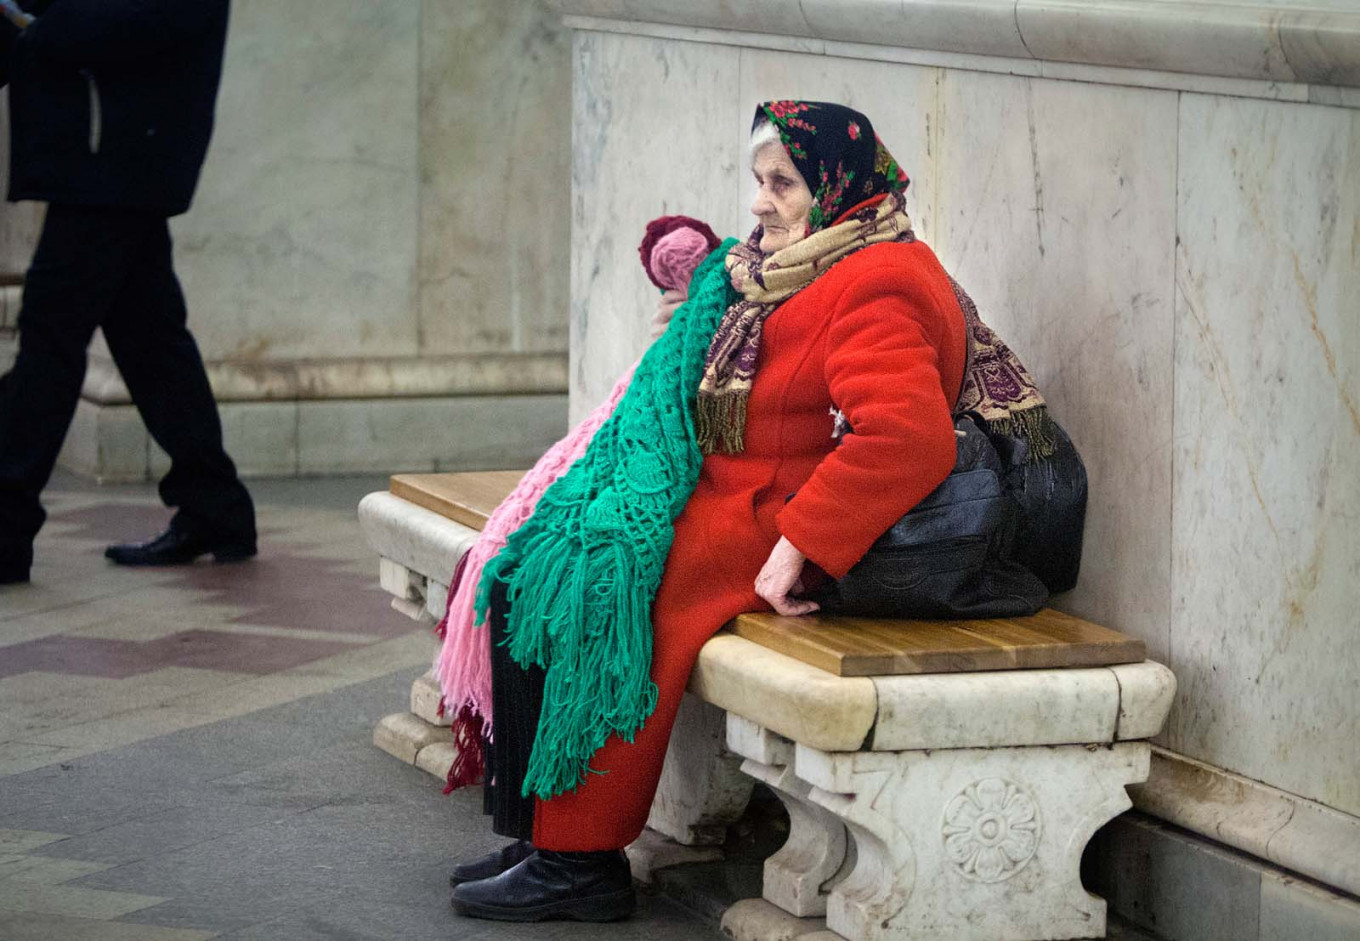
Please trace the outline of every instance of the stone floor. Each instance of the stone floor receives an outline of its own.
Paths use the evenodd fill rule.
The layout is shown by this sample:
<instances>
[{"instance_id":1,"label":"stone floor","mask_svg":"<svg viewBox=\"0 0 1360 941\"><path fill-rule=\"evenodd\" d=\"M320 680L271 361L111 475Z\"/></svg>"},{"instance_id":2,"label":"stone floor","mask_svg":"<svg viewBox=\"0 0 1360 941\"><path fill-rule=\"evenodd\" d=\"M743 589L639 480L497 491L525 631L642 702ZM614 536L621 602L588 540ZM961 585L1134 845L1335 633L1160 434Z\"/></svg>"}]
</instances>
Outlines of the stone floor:
<instances>
[{"instance_id":1,"label":"stone floor","mask_svg":"<svg viewBox=\"0 0 1360 941\"><path fill-rule=\"evenodd\" d=\"M116 569L100 557L109 540L155 534L168 518L150 486L101 488L59 474L45 496L51 519L39 539L32 585L0 590L0 941L142 941L366 939L609 938L703 939L719 937L700 916L662 896L645 896L635 920L605 929L582 925L510 926L459 919L447 909L446 870L454 860L494 846L473 791L446 797L425 773L396 761L371 746L374 724L401 703L433 654L433 638L391 609L377 585L375 558L360 539L354 508L362 494L385 485L381 478L255 482L262 531L261 556L248 564L154 571Z\"/></svg>"}]
</instances>

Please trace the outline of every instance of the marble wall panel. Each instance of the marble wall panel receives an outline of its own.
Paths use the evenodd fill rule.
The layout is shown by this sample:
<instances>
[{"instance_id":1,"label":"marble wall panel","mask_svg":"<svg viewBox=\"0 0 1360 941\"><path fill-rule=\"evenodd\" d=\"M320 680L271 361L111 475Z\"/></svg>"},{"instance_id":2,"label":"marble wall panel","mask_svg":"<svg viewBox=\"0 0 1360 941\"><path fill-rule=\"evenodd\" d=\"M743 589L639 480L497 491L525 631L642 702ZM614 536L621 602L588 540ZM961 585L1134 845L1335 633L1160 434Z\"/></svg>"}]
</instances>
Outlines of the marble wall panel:
<instances>
[{"instance_id":1,"label":"marble wall panel","mask_svg":"<svg viewBox=\"0 0 1360 941\"><path fill-rule=\"evenodd\" d=\"M1054 414L1076 441L1088 468L1090 491L1081 579L1076 589L1055 602L1065 609L1144 639L1151 657L1163 661L1169 647L1173 256L1175 232L1176 93L947 70L942 75L936 118L933 246L945 266L974 298L984 319L997 329L1032 371Z\"/></svg>"},{"instance_id":2,"label":"marble wall panel","mask_svg":"<svg viewBox=\"0 0 1360 941\"><path fill-rule=\"evenodd\" d=\"M734 145L741 158L739 200L742 214L739 232L745 236L756 223L748 210L755 197L755 187L747 159L750 122L757 102L779 98L800 98L841 103L862 111L872 120L876 131L913 180L907 191L908 208L917 235L929 240L933 231L935 211L934 133L939 129L935 119L941 71L937 69L914 66L756 50L742 50L740 98L743 119L735 129Z\"/></svg>"},{"instance_id":3,"label":"marble wall panel","mask_svg":"<svg viewBox=\"0 0 1360 941\"><path fill-rule=\"evenodd\" d=\"M570 35L540 2L503 3L498 0L423 0L420 55L420 348L423 353L475 353L487 351L566 352L568 339L571 125Z\"/></svg>"},{"instance_id":4,"label":"marble wall panel","mask_svg":"<svg viewBox=\"0 0 1360 941\"><path fill-rule=\"evenodd\" d=\"M530 467L565 431L566 397L562 395L527 395L519 396L473 396L303 403L298 408L297 443L298 472L305 475L367 471L384 473L518 469Z\"/></svg>"},{"instance_id":5,"label":"marble wall panel","mask_svg":"<svg viewBox=\"0 0 1360 941\"><path fill-rule=\"evenodd\" d=\"M743 162L736 145L738 129L750 118L737 98L739 49L581 31L574 36L573 95L571 287L571 414L577 420L604 398L618 375L645 350L658 292L645 276L636 250L648 221L658 215L682 213L706 220L723 237L733 231L743 213L738 204L738 174Z\"/></svg>"},{"instance_id":6,"label":"marble wall panel","mask_svg":"<svg viewBox=\"0 0 1360 941\"><path fill-rule=\"evenodd\" d=\"M1179 248L1176 267L1175 496L1173 518L1172 666L1179 679L1178 704L1171 717L1169 744L1180 751L1352 814L1360 814L1360 717L1355 707L1360 665L1355 649L1360 595L1360 338L1360 115L1351 110L1186 94L1182 98L1179 138Z\"/></svg>"},{"instance_id":7,"label":"marble wall panel","mask_svg":"<svg viewBox=\"0 0 1360 941\"><path fill-rule=\"evenodd\" d=\"M174 223L180 271L191 307L191 324L208 358L273 359L343 355L412 355L418 350L415 306L417 155L417 73L420 0L237 0L233 6L216 132L193 210Z\"/></svg>"}]
</instances>

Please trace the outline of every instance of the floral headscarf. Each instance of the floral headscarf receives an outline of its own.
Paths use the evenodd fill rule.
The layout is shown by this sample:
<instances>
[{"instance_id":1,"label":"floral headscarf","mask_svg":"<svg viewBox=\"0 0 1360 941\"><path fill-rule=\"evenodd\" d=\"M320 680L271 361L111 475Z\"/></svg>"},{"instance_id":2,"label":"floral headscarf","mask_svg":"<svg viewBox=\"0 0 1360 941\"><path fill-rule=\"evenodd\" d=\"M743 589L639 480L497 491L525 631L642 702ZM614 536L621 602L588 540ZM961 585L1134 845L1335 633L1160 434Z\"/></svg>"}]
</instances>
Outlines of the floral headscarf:
<instances>
[{"instance_id":1,"label":"floral headscarf","mask_svg":"<svg viewBox=\"0 0 1360 941\"><path fill-rule=\"evenodd\" d=\"M903 191L909 185L909 178L877 136L868 117L853 109L834 103L788 100L764 102L757 107L752 129L766 119L774 126L785 149L814 197L809 222L812 233L827 228L843 213L870 198Z\"/></svg>"},{"instance_id":2,"label":"floral headscarf","mask_svg":"<svg viewBox=\"0 0 1360 941\"><path fill-rule=\"evenodd\" d=\"M725 261L732 286L741 296L725 313L710 344L696 402L696 435L702 453L737 453L743 450L747 402L758 365L763 322L774 309L849 254L879 242L912 240L913 236L902 193L910 180L875 134L866 115L838 104L786 100L767 102L757 107L753 130L766 118L777 129L780 141L813 194L808 236L769 255L759 248L762 228L758 226L746 243L733 246Z\"/></svg>"}]
</instances>

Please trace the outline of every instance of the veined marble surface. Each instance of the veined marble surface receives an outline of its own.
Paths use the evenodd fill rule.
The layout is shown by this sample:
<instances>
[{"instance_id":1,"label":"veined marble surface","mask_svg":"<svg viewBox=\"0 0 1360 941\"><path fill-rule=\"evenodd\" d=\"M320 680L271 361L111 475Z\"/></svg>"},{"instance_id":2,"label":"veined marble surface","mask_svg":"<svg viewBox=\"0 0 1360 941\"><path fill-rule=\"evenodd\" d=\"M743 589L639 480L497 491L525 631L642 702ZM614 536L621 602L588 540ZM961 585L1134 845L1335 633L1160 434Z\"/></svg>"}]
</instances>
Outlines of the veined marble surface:
<instances>
[{"instance_id":1,"label":"veined marble surface","mask_svg":"<svg viewBox=\"0 0 1360 941\"><path fill-rule=\"evenodd\" d=\"M174 224L180 272L191 307L191 323L207 358L274 359L336 355L413 355L420 349L415 312L416 215L418 184L417 105L420 0L393 0L378 6L364 0L241 0L234 4L215 134L193 210Z\"/></svg>"},{"instance_id":2,"label":"veined marble surface","mask_svg":"<svg viewBox=\"0 0 1360 941\"><path fill-rule=\"evenodd\" d=\"M565 352L568 336L571 88L569 34L539 2L423 0L420 47L420 175L419 328L421 353Z\"/></svg>"},{"instance_id":3,"label":"veined marble surface","mask_svg":"<svg viewBox=\"0 0 1360 941\"><path fill-rule=\"evenodd\" d=\"M973 297L984 320L994 327L1032 371L1054 415L1072 437L1086 462L1090 490L1081 576L1077 589L1056 601L1061 608L1145 639L1151 659L1166 657L1170 586L1168 526L1171 498L1172 253L1175 235L1176 93L947 70L941 79L934 160L919 175L935 177L938 222L931 242L944 265Z\"/></svg>"},{"instance_id":4,"label":"veined marble surface","mask_svg":"<svg viewBox=\"0 0 1360 941\"><path fill-rule=\"evenodd\" d=\"M1360 657L1355 654L1360 590L1360 339L1360 115L1349 110L1186 95L1181 105L1178 250L1176 272L1175 491L1173 537L1172 663L1182 684L1167 743L1177 750L1351 813L1360 815Z\"/></svg>"},{"instance_id":5,"label":"veined marble surface","mask_svg":"<svg viewBox=\"0 0 1360 941\"><path fill-rule=\"evenodd\" d=\"M618 376L647 348L658 291L645 276L637 250L648 221L663 214L685 214L707 221L721 237L734 232L738 218L738 173L743 164L735 146L736 130L746 119L737 97L738 55L736 50L621 36L577 33L574 40L571 278L572 324L572 422L580 419L606 397Z\"/></svg>"},{"instance_id":6,"label":"veined marble surface","mask_svg":"<svg viewBox=\"0 0 1360 941\"><path fill-rule=\"evenodd\" d=\"M916 228L1031 369L1089 465L1091 496L1081 583L1057 605L1142 638L1181 682L1162 742L1179 753L1360 816L1359 658L1351 655L1360 601L1360 473L1360 117L1337 87L1324 105L1253 98L1225 79L1200 79L1208 93L1121 84L1117 68L1090 82L1075 65L1059 77L978 71L974 57L939 54L933 64L881 62L706 41L586 30L575 35L572 413L592 407L618 372L645 344L645 315L633 298L650 293L624 231L663 211L699 211L661 203L656 183L639 184L635 168L663 159L646 139L659 107L684 126L658 170L671 199L699 196L740 235L750 230L744 140L755 101L772 95L840 99L866 110L913 177L909 201ZM613 16L604 5L572 2L586 16ZM625 136L644 162L625 161ZM1297 853L1326 852L1310 842Z\"/></svg>"}]
</instances>

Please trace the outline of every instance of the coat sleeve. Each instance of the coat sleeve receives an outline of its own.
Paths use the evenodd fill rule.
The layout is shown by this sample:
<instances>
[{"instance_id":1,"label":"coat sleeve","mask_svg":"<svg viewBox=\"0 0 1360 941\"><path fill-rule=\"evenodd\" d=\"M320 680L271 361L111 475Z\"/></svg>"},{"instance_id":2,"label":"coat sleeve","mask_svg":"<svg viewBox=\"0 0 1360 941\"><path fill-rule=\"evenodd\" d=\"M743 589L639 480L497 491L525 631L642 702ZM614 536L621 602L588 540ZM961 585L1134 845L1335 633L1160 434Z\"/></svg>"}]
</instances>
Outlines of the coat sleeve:
<instances>
[{"instance_id":1,"label":"coat sleeve","mask_svg":"<svg viewBox=\"0 0 1360 941\"><path fill-rule=\"evenodd\" d=\"M172 53L177 45L194 39L225 15L229 0L57 0L24 30L23 40L34 56L77 68L104 66L132 62L144 57Z\"/></svg>"},{"instance_id":2,"label":"coat sleeve","mask_svg":"<svg viewBox=\"0 0 1360 941\"><path fill-rule=\"evenodd\" d=\"M9 81L12 55L15 42L19 34L18 28L4 17L0 17L0 87L7 85Z\"/></svg>"},{"instance_id":3,"label":"coat sleeve","mask_svg":"<svg viewBox=\"0 0 1360 941\"><path fill-rule=\"evenodd\" d=\"M833 401L846 417L852 430L776 517L781 532L801 552L835 578L843 577L881 534L943 481L956 464L956 446L950 407L941 386L939 353L934 345L942 331L932 328L949 309L927 279L908 268L892 267L876 270L847 289L837 302L826 332L825 378Z\"/></svg>"}]
</instances>

